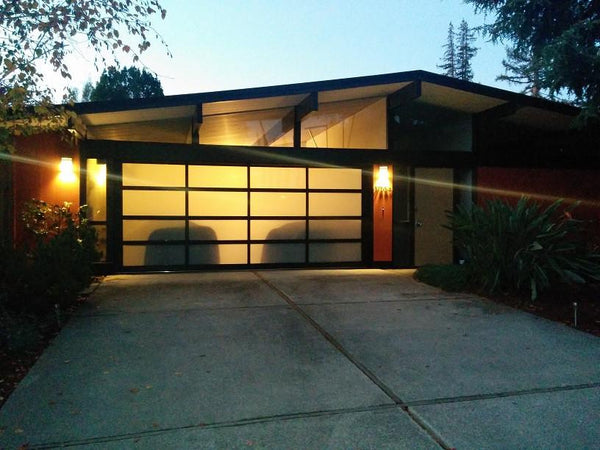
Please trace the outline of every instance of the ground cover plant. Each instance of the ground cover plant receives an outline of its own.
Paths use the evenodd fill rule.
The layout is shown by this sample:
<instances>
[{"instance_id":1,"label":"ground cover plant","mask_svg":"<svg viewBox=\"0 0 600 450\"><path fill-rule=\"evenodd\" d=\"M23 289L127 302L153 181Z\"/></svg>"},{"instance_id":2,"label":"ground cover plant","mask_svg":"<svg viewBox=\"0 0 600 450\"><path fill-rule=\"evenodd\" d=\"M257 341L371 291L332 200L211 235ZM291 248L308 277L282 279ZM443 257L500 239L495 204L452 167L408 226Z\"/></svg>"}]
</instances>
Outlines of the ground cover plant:
<instances>
[{"instance_id":1,"label":"ground cover plant","mask_svg":"<svg viewBox=\"0 0 600 450\"><path fill-rule=\"evenodd\" d=\"M415 273L415 278L421 282L435 286L449 292L457 292L469 290L469 282L468 269L464 264L458 265L451 264L443 265L436 265L431 264L420 267Z\"/></svg>"}]
</instances>

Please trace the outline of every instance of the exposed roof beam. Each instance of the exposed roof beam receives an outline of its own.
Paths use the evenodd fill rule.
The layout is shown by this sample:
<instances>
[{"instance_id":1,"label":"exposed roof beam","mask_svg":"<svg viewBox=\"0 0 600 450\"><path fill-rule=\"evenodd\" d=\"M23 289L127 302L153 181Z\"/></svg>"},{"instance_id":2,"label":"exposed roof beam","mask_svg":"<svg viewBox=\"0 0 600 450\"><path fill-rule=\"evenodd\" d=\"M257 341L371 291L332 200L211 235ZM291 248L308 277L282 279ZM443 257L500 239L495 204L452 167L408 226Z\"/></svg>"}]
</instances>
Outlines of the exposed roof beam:
<instances>
[{"instance_id":1,"label":"exposed roof beam","mask_svg":"<svg viewBox=\"0 0 600 450\"><path fill-rule=\"evenodd\" d=\"M492 121L496 120L513 115L515 113L524 106L514 102L508 102L503 104L499 105L476 114L475 117L477 120Z\"/></svg>"},{"instance_id":2,"label":"exposed roof beam","mask_svg":"<svg viewBox=\"0 0 600 450\"><path fill-rule=\"evenodd\" d=\"M388 109L393 109L397 107L413 101L420 97L422 92L421 80L416 81L412 82L402 88L391 94L387 96L387 101Z\"/></svg>"},{"instance_id":3,"label":"exposed roof beam","mask_svg":"<svg viewBox=\"0 0 600 450\"><path fill-rule=\"evenodd\" d=\"M295 106L294 111L294 129L293 144L295 148L301 148L301 122L303 117L314 111L318 110L318 92L311 92L308 96L297 105Z\"/></svg>"},{"instance_id":4,"label":"exposed roof beam","mask_svg":"<svg viewBox=\"0 0 600 450\"><path fill-rule=\"evenodd\" d=\"M310 94L294 107L294 110L291 111L282 118L281 124L277 123L256 140L253 146L269 146L278 139L295 128L296 123L300 123L302 118L311 112L318 109L318 97L316 92Z\"/></svg>"},{"instance_id":5,"label":"exposed roof beam","mask_svg":"<svg viewBox=\"0 0 600 450\"><path fill-rule=\"evenodd\" d=\"M197 104L195 112L192 117L191 136L191 144L199 144L199 132L200 126L203 121L203 117L202 104Z\"/></svg>"},{"instance_id":6,"label":"exposed roof beam","mask_svg":"<svg viewBox=\"0 0 600 450\"><path fill-rule=\"evenodd\" d=\"M278 139L294 128L294 111L291 111L283 117L280 123L279 122L274 125L268 130L266 130L262 136L257 139L253 146L269 146Z\"/></svg>"},{"instance_id":7,"label":"exposed roof beam","mask_svg":"<svg viewBox=\"0 0 600 450\"><path fill-rule=\"evenodd\" d=\"M311 112L318 110L318 92L312 92L294 108L295 114L295 121L301 121L301 119Z\"/></svg>"}]
</instances>

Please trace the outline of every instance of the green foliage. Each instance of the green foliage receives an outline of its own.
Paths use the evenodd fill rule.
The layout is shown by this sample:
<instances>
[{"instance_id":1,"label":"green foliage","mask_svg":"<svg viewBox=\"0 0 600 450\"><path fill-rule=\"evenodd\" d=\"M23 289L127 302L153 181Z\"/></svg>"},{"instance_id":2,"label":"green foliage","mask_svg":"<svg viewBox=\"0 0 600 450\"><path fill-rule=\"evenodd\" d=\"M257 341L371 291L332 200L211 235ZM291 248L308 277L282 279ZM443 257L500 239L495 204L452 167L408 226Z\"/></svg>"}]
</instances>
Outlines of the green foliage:
<instances>
[{"instance_id":1,"label":"green foliage","mask_svg":"<svg viewBox=\"0 0 600 450\"><path fill-rule=\"evenodd\" d=\"M90 93L89 97L90 101L117 100L143 98L160 97L164 96L161 84L157 77L145 70L140 71L137 67L122 68L121 71L114 67L108 67L102 74L97 84Z\"/></svg>"},{"instance_id":2,"label":"green foliage","mask_svg":"<svg viewBox=\"0 0 600 450\"><path fill-rule=\"evenodd\" d=\"M494 42L507 41L512 44L510 51L520 58L526 57L532 63L529 72L539 77L539 89L548 89L549 95L560 95L562 90L569 96L574 97L578 103L586 107L586 114L597 116L600 103L600 54L598 50L600 43L600 2L585 0L563 0L559 1L535 0L465 0L466 3L473 4L477 12L482 12L494 17L494 22L488 25L484 29Z\"/></svg>"},{"instance_id":3,"label":"green foliage","mask_svg":"<svg viewBox=\"0 0 600 450\"><path fill-rule=\"evenodd\" d=\"M43 201L33 199L25 204L23 210L21 217L24 223L26 229L37 241L44 240L55 237L65 231L73 224L74 220L73 216L70 210L71 204L66 202L61 205L57 205L49 204Z\"/></svg>"},{"instance_id":4,"label":"green foliage","mask_svg":"<svg viewBox=\"0 0 600 450\"><path fill-rule=\"evenodd\" d=\"M522 93L528 94L535 97L548 97L552 99L554 96L546 93L541 90L541 76L540 61L530 54L515 48L506 48L506 58L502 62L506 73L496 76L496 80L502 81L506 81L512 84L518 84L523 86Z\"/></svg>"},{"instance_id":5,"label":"green foliage","mask_svg":"<svg viewBox=\"0 0 600 450\"><path fill-rule=\"evenodd\" d=\"M478 49L472 44L476 41L474 29L469 28L468 23L463 19L460 24L458 33L454 31L454 27L451 21L449 25L447 41L443 47L444 51L442 62L438 67L442 69L444 75L468 81L473 80L473 74L471 61L476 54Z\"/></svg>"},{"instance_id":6,"label":"green foliage","mask_svg":"<svg viewBox=\"0 0 600 450\"><path fill-rule=\"evenodd\" d=\"M94 86L91 81L88 80L84 85L81 92L80 101L83 102L87 102L91 101L91 94L94 88Z\"/></svg>"},{"instance_id":7,"label":"green foliage","mask_svg":"<svg viewBox=\"0 0 600 450\"><path fill-rule=\"evenodd\" d=\"M417 269L414 276L418 280L427 284L438 287L446 291L453 292L465 291L469 286L469 271L466 265L425 265Z\"/></svg>"},{"instance_id":8,"label":"green foliage","mask_svg":"<svg viewBox=\"0 0 600 450\"><path fill-rule=\"evenodd\" d=\"M444 49L444 53L442 59L442 64L438 65L439 68L443 70L443 74L450 77L456 77L456 55L455 36L454 27L451 21L448 28L448 34L446 43L443 47Z\"/></svg>"},{"instance_id":9,"label":"green foliage","mask_svg":"<svg viewBox=\"0 0 600 450\"><path fill-rule=\"evenodd\" d=\"M37 242L31 253L32 262L30 268L34 275L29 281L29 290L37 295L45 304L52 305L57 304L62 307L66 307L73 303L79 291L88 285L93 274L92 263L98 260L100 255L96 248L97 238L95 229L89 225L85 207L80 208L77 214L71 214L69 203L58 205L50 205L43 201L33 200L26 204L23 216L26 227L35 237Z\"/></svg>"},{"instance_id":10,"label":"green foliage","mask_svg":"<svg viewBox=\"0 0 600 450\"><path fill-rule=\"evenodd\" d=\"M471 61L476 54L478 49L473 45L476 39L473 29L469 28L467 22L463 19L459 27L458 37L458 41L456 45L456 51L457 55L456 62L456 77L462 80L471 81L474 75L473 73Z\"/></svg>"},{"instance_id":11,"label":"green foliage","mask_svg":"<svg viewBox=\"0 0 600 450\"><path fill-rule=\"evenodd\" d=\"M54 91L44 83L43 63L48 65L65 79L71 78L67 57L77 51L84 52L93 59L96 67L115 61L122 55L130 55L134 62L139 60L139 55L149 48L151 37L162 41L151 25L151 17L157 14L164 19L166 13L157 0L115 0L95 1L49 0L0 1L0 125L0 151L15 151L10 138L14 134L30 134L37 131L53 130L66 124L69 114L66 109L53 106Z\"/></svg>"},{"instance_id":12,"label":"green foliage","mask_svg":"<svg viewBox=\"0 0 600 450\"><path fill-rule=\"evenodd\" d=\"M583 239L583 223L570 218L570 208L560 215L561 200L544 209L540 205L522 197L514 207L498 199L488 201L483 207L476 205L470 207L458 206L456 213L448 213L449 223L448 229L452 229L456 246L467 259L470 279L484 291L491 293L499 291L516 293L529 290L532 300L537 299L538 293L558 282L581 283L592 280L600 281L600 255L590 254Z\"/></svg>"},{"instance_id":13,"label":"green foliage","mask_svg":"<svg viewBox=\"0 0 600 450\"><path fill-rule=\"evenodd\" d=\"M23 216L27 228L34 238L34 243L28 251L6 247L0 248L0 309L5 309L15 314L29 314L40 315L52 313L56 304L64 309L75 301L79 292L90 283L93 273L92 263L98 260L99 254L96 248L97 237L94 228L89 225L84 206L75 214L70 213L70 205L50 205L42 201L33 200L27 204Z\"/></svg>"}]
</instances>

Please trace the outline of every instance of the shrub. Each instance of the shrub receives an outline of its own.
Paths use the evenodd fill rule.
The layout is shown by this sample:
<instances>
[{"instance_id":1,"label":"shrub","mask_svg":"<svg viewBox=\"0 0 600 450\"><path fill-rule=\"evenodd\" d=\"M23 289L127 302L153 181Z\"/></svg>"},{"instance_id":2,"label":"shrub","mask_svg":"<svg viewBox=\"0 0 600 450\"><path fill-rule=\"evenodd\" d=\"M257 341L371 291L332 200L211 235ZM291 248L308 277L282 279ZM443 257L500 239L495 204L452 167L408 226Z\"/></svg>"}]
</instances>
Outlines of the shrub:
<instances>
[{"instance_id":1,"label":"shrub","mask_svg":"<svg viewBox=\"0 0 600 450\"><path fill-rule=\"evenodd\" d=\"M467 268L465 265L426 265L419 268L415 273L415 278L420 281L430 285L439 287L444 290L452 292L462 291L468 288L469 284L469 276Z\"/></svg>"},{"instance_id":2,"label":"shrub","mask_svg":"<svg viewBox=\"0 0 600 450\"><path fill-rule=\"evenodd\" d=\"M4 247L0 248L0 306L15 315L30 314L41 316L54 313L54 309L57 304L64 309L75 301L79 292L89 284L93 274L92 264L100 256L96 248L96 233L86 219L84 207L75 214L71 213L69 204L60 205L50 205L42 201L34 200L27 203L23 215L26 228L31 232L32 240L27 250Z\"/></svg>"},{"instance_id":3,"label":"shrub","mask_svg":"<svg viewBox=\"0 0 600 450\"><path fill-rule=\"evenodd\" d=\"M456 212L448 213L449 223L448 228L452 230L456 247L461 250L468 264L469 275L472 281L484 291L491 293L498 291L516 293L529 290L532 301L536 299L539 292L557 282L582 283L592 280L600 281L600 255L589 253L583 238L584 224L571 218L572 207L559 214L560 200L543 209L540 205L522 197L514 207L498 199L488 201L483 207L476 205L469 207L459 206Z\"/></svg>"},{"instance_id":4,"label":"shrub","mask_svg":"<svg viewBox=\"0 0 600 450\"><path fill-rule=\"evenodd\" d=\"M42 201L34 200L26 204L23 216L27 230L31 232L35 239L35 244L30 253L31 260L29 270L28 290L33 296L32 301L34 308L49 311L57 304L64 308L73 303L82 289L89 285L93 274L92 263L98 260L99 254L96 248L97 236L94 228L90 226L86 216L86 207L82 207L74 215L70 210L70 204L58 205L50 205Z\"/></svg>"}]
</instances>

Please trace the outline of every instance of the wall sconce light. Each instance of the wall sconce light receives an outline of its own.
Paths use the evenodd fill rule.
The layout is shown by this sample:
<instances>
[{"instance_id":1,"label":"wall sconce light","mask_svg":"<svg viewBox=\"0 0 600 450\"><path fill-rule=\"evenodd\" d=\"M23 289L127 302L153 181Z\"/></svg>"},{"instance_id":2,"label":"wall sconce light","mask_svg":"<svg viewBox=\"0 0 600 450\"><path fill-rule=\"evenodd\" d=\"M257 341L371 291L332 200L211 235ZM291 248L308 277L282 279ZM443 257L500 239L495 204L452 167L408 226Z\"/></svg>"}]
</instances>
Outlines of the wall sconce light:
<instances>
[{"instance_id":1,"label":"wall sconce light","mask_svg":"<svg viewBox=\"0 0 600 450\"><path fill-rule=\"evenodd\" d=\"M387 166L379 166L377 177L375 183L375 190L381 192L392 192L392 187L390 177L390 173Z\"/></svg>"},{"instance_id":2,"label":"wall sconce light","mask_svg":"<svg viewBox=\"0 0 600 450\"><path fill-rule=\"evenodd\" d=\"M94 180L96 185L99 186L104 186L106 183L106 164L98 164L96 170L97 170L95 174L94 175Z\"/></svg>"},{"instance_id":3,"label":"wall sconce light","mask_svg":"<svg viewBox=\"0 0 600 450\"><path fill-rule=\"evenodd\" d=\"M62 157L59 166L59 180L66 183L76 182L76 176L74 172L73 160L69 157Z\"/></svg>"}]
</instances>

